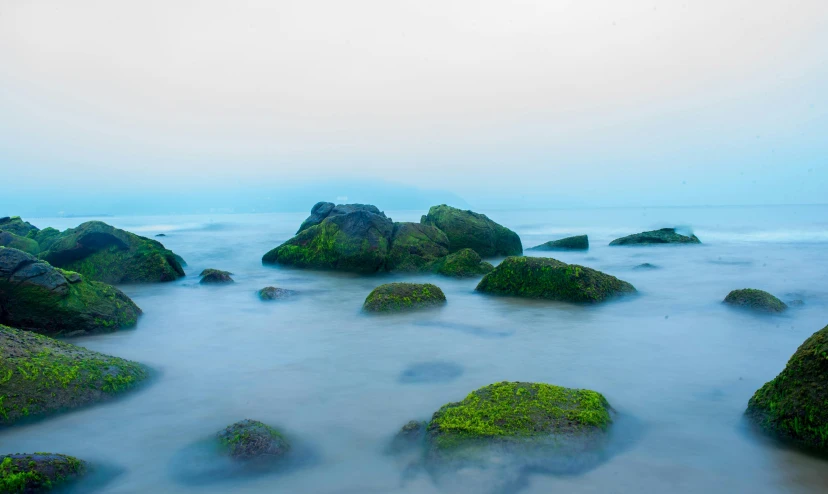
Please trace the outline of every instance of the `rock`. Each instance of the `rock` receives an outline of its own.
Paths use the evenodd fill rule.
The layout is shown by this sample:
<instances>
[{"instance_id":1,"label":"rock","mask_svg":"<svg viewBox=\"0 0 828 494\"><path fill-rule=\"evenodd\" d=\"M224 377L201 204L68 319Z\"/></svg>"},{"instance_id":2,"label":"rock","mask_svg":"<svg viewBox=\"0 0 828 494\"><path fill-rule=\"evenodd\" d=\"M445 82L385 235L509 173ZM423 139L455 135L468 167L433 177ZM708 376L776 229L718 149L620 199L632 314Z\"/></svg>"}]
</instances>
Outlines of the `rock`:
<instances>
[{"instance_id":1,"label":"rock","mask_svg":"<svg viewBox=\"0 0 828 494\"><path fill-rule=\"evenodd\" d=\"M83 476L87 470L87 464L83 461L67 455L47 453L35 453L33 454L13 454L0 456L0 492L14 494L33 494L44 493L63 488L73 483Z\"/></svg>"},{"instance_id":2,"label":"rock","mask_svg":"<svg viewBox=\"0 0 828 494\"><path fill-rule=\"evenodd\" d=\"M291 290L270 286L268 286L258 291L258 295L261 300L265 301L289 298L298 294L298 291Z\"/></svg>"},{"instance_id":3,"label":"rock","mask_svg":"<svg viewBox=\"0 0 828 494\"><path fill-rule=\"evenodd\" d=\"M565 263L551 258L529 257L508 257L490 273L481 280L476 289L485 293L533 298L539 298L571 302L599 302L615 296L636 291L631 284L615 277L587 267Z\"/></svg>"},{"instance_id":4,"label":"rock","mask_svg":"<svg viewBox=\"0 0 828 494\"><path fill-rule=\"evenodd\" d=\"M185 267L187 266L187 262L179 255L178 254L174 254L175 261L176 260L179 264L180 266Z\"/></svg>"},{"instance_id":5,"label":"rock","mask_svg":"<svg viewBox=\"0 0 828 494\"><path fill-rule=\"evenodd\" d=\"M765 432L778 438L821 452L828 452L828 371L828 325L810 336L797 350L788 362L784 370L775 378L760 388L749 401L746 414L749 419Z\"/></svg>"},{"instance_id":6,"label":"rock","mask_svg":"<svg viewBox=\"0 0 828 494\"><path fill-rule=\"evenodd\" d=\"M424 362L411 365L402 372L399 378L400 382L409 384L416 383L432 383L449 382L455 380L463 374L463 369L460 365L448 362L435 361L433 362Z\"/></svg>"},{"instance_id":7,"label":"rock","mask_svg":"<svg viewBox=\"0 0 828 494\"><path fill-rule=\"evenodd\" d=\"M427 422L416 421L412 420L405 424L392 441L387 452L394 453L415 450L422 447L425 436Z\"/></svg>"},{"instance_id":8,"label":"rock","mask_svg":"<svg viewBox=\"0 0 828 494\"><path fill-rule=\"evenodd\" d=\"M278 430L258 421L246 419L229 426L217 434L217 438L225 454L232 458L240 460L263 459L275 460L284 457L291 449L289 442Z\"/></svg>"},{"instance_id":9,"label":"rock","mask_svg":"<svg viewBox=\"0 0 828 494\"><path fill-rule=\"evenodd\" d=\"M469 211L460 210L446 205L432 206L428 213L421 218L421 223L435 226L444 232L450 241L450 252L456 252L464 248L471 248L484 258L498 256L520 255L523 251L519 236L514 232L491 220L485 215Z\"/></svg>"},{"instance_id":10,"label":"rock","mask_svg":"<svg viewBox=\"0 0 828 494\"><path fill-rule=\"evenodd\" d=\"M232 273L225 271L209 268L202 271L199 276L203 277L200 281L201 284L212 284L233 283L234 281L231 277Z\"/></svg>"},{"instance_id":11,"label":"rock","mask_svg":"<svg viewBox=\"0 0 828 494\"><path fill-rule=\"evenodd\" d=\"M16 249L0 247L0 323L47 334L56 335L78 331L93 333L114 331L120 328L134 326L141 311L123 292L107 284L87 280L78 274L53 267L48 263Z\"/></svg>"},{"instance_id":12,"label":"rock","mask_svg":"<svg viewBox=\"0 0 828 494\"><path fill-rule=\"evenodd\" d=\"M786 304L774 296L767 292L755 289L738 289L730 292L724 300L724 303L732 306L745 308L757 311L778 313L782 312L788 308Z\"/></svg>"},{"instance_id":13,"label":"rock","mask_svg":"<svg viewBox=\"0 0 828 494\"><path fill-rule=\"evenodd\" d=\"M11 217L6 217L0 218L0 230L6 231L22 237L27 237L31 238L38 233L38 228L23 220L18 216Z\"/></svg>"},{"instance_id":14,"label":"rock","mask_svg":"<svg viewBox=\"0 0 828 494\"><path fill-rule=\"evenodd\" d=\"M638 270L654 270L659 269L659 267L650 263L643 263L634 267L633 269Z\"/></svg>"},{"instance_id":15,"label":"rock","mask_svg":"<svg viewBox=\"0 0 828 494\"><path fill-rule=\"evenodd\" d=\"M58 239L60 235L60 231L52 227L48 227L36 232L33 238L38 243L40 251L45 251L49 249L54 242Z\"/></svg>"},{"instance_id":16,"label":"rock","mask_svg":"<svg viewBox=\"0 0 828 494\"><path fill-rule=\"evenodd\" d=\"M0 408L0 427L8 426L23 420L38 418L108 400L134 387L148 377L147 369L136 363L102 354L31 332L0 325Z\"/></svg>"},{"instance_id":17,"label":"rock","mask_svg":"<svg viewBox=\"0 0 828 494\"><path fill-rule=\"evenodd\" d=\"M446 303L446 298L441 289L433 284L389 283L375 288L367 297L362 309L368 312L397 312L439 306Z\"/></svg>"},{"instance_id":18,"label":"rock","mask_svg":"<svg viewBox=\"0 0 828 494\"><path fill-rule=\"evenodd\" d=\"M386 262L386 270L394 272L420 272L426 269L428 264L449 254L449 240L443 232L434 226L405 222L407 223L394 223L391 246Z\"/></svg>"},{"instance_id":19,"label":"rock","mask_svg":"<svg viewBox=\"0 0 828 494\"><path fill-rule=\"evenodd\" d=\"M0 231L0 246L10 247L35 255L39 254L40 248L36 241L27 237L22 237L13 233L5 231Z\"/></svg>"},{"instance_id":20,"label":"rock","mask_svg":"<svg viewBox=\"0 0 828 494\"><path fill-rule=\"evenodd\" d=\"M47 250L39 256L55 266L81 273L90 279L113 284L170 281L177 279L185 274L174 253L166 248L159 242L118 229L99 221L91 221L82 224L76 228L66 230L53 238Z\"/></svg>"},{"instance_id":21,"label":"rock","mask_svg":"<svg viewBox=\"0 0 828 494\"><path fill-rule=\"evenodd\" d=\"M630 235L614 240L609 244L610 246L629 245L673 244L701 244L700 240L694 235L687 236L677 233L675 228L662 228L662 229L651 231Z\"/></svg>"},{"instance_id":22,"label":"rock","mask_svg":"<svg viewBox=\"0 0 828 494\"><path fill-rule=\"evenodd\" d=\"M486 274L490 272L494 269L493 265L482 260L480 256L473 249L465 248L430 263L426 269L440 275L458 278L462 278L478 276Z\"/></svg>"},{"instance_id":23,"label":"rock","mask_svg":"<svg viewBox=\"0 0 828 494\"><path fill-rule=\"evenodd\" d=\"M161 234L156 234L155 237L166 237L167 235L163 233L159 233Z\"/></svg>"},{"instance_id":24,"label":"rock","mask_svg":"<svg viewBox=\"0 0 828 494\"><path fill-rule=\"evenodd\" d=\"M296 233L298 233L312 226L320 224L331 212L335 207L334 203L326 202L319 202L313 206L311 210L311 214L300 226Z\"/></svg>"},{"instance_id":25,"label":"rock","mask_svg":"<svg viewBox=\"0 0 828 494\"><path fill-rule=\"evenodd\" d=\"M306 268L338 270L366 273L374 273L383 269L390 249L391 239L394 228L393 222L374 206L358 205L338 205L321 222L302 229L296 236L264 255L261 261L266 264L280 264Z\"/></svg>"},{"instance_id":26,"label":"rock","mask_svg":"<svg viewBox=\"0 0 828 494\"><path fill-rule=\"evenodd\" d=\"M578 236L574 236L547 242L530 249L528 250L548 251L571 250L588 250L589 248L588 235L580 235Z\"/></svg>"}]
</instances>

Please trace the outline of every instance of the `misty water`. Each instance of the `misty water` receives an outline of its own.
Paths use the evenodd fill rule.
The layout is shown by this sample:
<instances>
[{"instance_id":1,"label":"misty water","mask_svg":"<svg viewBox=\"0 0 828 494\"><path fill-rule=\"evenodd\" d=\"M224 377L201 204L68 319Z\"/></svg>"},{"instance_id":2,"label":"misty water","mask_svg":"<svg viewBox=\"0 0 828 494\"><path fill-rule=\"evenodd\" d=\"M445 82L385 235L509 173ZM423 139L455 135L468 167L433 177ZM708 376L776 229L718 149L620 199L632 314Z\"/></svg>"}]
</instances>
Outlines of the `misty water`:
<instances>
[{"instance_id":1,"label":"misty water","mask_svg":"<svg viewBox=\"0 0 828 494\"><path fill-rule=\"evenodd\" d=\"M114 493L213 492L422 493L463 491L457 483L437 484L427 475L403 475L403 465L383 452L396 431L410 419L426 419L443 404L459 400L478 387L502 380L542 382L601 391L619 414L615 428L630 428L631 441L600 465L574 476L528 475L523 492L825 492L828 488L828 462L775 444L750 429L742 417L748 400L757 388L778 374L797 347L812 333L828 324L828 206L788 207L483 211L520 234L525 248L571 234L590 234L591 249L583 253L551 253L552 257L602 270L635 284L639 295L595 306L490 297L474 292L477 281L415 276L362 276L262 266L261 255L290 237L307 214L212 215L102 218L110 224L160 240L188 262L187 277L175 282L120 287L145 311L136 329L70 340L83 347L144 363L159 373L151 384L118 400L1 432L2 451L52 451L120 467L123 472L103 490ZM312 455L312 462L276 474L205 485L191 485L178 478L182 450L244 417L278 426ZM430 281L443 288L449 303L439 310L378 317L359 311L366 296L377 284L398 280ZM704 242L702 246L608 247L609 240L628 234L675 224L690 229ZM763 288L787 302L802 301L781 316L759 316L726 307L720 302L731 289ZM232 271L236 283L228 286L201 286L197 274L209 267ZM269 284L302 292L295 298L265 303L254 292ZM72 227L87 219L29 219L37 226ZM395 221L418 221L423 211L386 211ZM634 269L645 262L659 269Z\"/></svg>"}]
</instances>

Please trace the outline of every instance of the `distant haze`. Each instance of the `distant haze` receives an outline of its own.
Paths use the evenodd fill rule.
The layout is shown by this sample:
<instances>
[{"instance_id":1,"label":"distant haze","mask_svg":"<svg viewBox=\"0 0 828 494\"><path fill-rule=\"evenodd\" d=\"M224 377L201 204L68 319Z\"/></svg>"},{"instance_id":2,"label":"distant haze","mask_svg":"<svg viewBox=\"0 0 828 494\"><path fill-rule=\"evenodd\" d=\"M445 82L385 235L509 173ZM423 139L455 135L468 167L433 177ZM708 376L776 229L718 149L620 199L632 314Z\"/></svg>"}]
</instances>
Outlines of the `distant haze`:
<instances>
[{"instance_id":1,"label":"distant haze","mask_svg":"<svg viewBox=\"0 0 828 494\"><path fill-rule=\"evenodd\" d=\"M386 209L449 201L482 209L595 206L825 203L828 186L828 10L824 0L538 1L441 0L263 1L170 0L130 2L77 0L0 0L0 214L158 213L215 210L308 210L316 200L355 196Z\"/></svg>"}]
</instances>

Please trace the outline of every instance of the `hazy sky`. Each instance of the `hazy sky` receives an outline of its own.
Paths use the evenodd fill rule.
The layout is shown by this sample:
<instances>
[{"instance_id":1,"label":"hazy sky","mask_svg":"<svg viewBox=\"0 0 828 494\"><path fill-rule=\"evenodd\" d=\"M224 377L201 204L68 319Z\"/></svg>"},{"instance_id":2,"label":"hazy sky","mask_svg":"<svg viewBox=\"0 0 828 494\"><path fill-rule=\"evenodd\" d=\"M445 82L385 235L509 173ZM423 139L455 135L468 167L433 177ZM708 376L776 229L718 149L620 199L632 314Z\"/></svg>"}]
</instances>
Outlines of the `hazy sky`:
<instances>
[{"instance_id":1,"label":"hazy sky","mask_svg":"<svg viewBox=\"0 0 828 494\"><path fill-rule=\"evenodd\" d=\"M828 186L828 5L825 0L708 0L366 1L0 0L0 183L4 210L21 201L36 202L38 194L70 201L88 194L127 193L140 196L217 188L273 187L273 191L318 179L376 180L450 191L481 207L529 206L825 203Z\"/></svg>"}]
</instances>

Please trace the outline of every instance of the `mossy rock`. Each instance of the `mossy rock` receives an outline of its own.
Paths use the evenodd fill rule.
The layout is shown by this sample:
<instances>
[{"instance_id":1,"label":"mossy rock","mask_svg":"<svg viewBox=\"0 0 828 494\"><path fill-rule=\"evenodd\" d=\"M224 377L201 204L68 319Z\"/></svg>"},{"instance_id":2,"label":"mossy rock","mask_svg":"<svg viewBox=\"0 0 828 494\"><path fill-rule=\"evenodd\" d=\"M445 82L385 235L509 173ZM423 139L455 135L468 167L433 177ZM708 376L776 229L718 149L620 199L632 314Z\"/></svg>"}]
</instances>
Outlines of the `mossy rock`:
<instances>
[{"instance_id":1,"label":"mossy rock","mask_svg":"<svg viewBox=\"0 0 828 494\"><path fill-rule=\"evenodd\" d=\"M28 253L36 256L40 251L39 244L34 240L27 237L23 237L7 231L0 230L0 246L11 247Z\"/></svg>"},{"instance_id":2,"label":"mossy rock","mask_svg":"<svg viewBox=\"0 0 828 494\"><path fill-rule=\"evenodd\" d=\"M134 387L148 377L148 370L139 364L89 350L34 333L0 325L0 401L0 427L31 419L37 418L107 400Z\"/></svg>"},{"instance_id":3,"label":"mossy rock","mask_svg":"<svg viewBox=\"0 0 828 494\"><path fill-rule=\"evenodd\" d=\"M48 227L38 231L33 235L30 234L30 237L37 242L41 251L45 251L49 249L54 242L60 237L60 231L52 227Z\"/></svg>"},{"instance_id":4,"label":"mossy rock","mask_svg":"<svg viewBox=\"0 0 828 494\"><path fill-rule=\"evenodd\" d=\"M271 286L269 286L262 289L257 292L260 299L264 301L268 301L284 299L292 297L299 293L297 291Z\"/></svg>"},{"instance_id":5,"label":"mossy rock","mask_svg":"<svg viewBox=\"0 0 828 494\"><path fill-rule=\"evenodd\" d=\"M363 310L370 312L398 312L440 306L446 303L446 298L441 289L435 285L431 284L397 283L389 283L377 287L369 294L364 303Z\"/></svg>"},{"instance_id":6,"label":"mossy rock","mask_svg":"<svg viewBox=\"0 0 828 494\"><path fill-rule=\"evenodd\" d=\"M495 267L491 264L482 260L479 254L471 249L465 248L433 262L428 265L427 270L445 276L461 278L480 276L491 272Z\"/></svg>"},{"instance_id":7,"label":"mossy rock","mask_svg":"<svg viewBox=\"0 0 828 494\"><path fill-rule=\"evenodd\" d=\"M19 216L14 216L10 217L4 217L0 218L0 230L9 232L19 236L32 238L39 231L38 228L27 222L22 220Z\"/></svg>"},{"instance_id":8,"label":"mossy rock","mask_svg":"<svg viewBox=\"0 0 828 494\"><path fill-rule=\"evenodd\" d=\"M50 240L49 248L41 253L40 257L55 266L81 273L90 279L112 284L173 281L185 275L184 271L174 253L155 240L139 236L98 221L91 221L82 224L76 228L66 230Z\"/></svg>"},{"instance_id":9,"label":"mossy rock","mask_svg":"<svg viewBox=\"0 0 828 494\"><path fill-rule=\"evenodd\" d=\"M828 452L828 325L810 336L797 350L788 362L784 370L775 378L760 388L749 401L746 413L750 420L770 435L820 452Z\"/></svg>"},{"instance_id":10,"label":"mossy rock","mask_svg":"<svg viewBox=\"0 0 828 494\"><path fill-rule=\"evenodd\" d=\"M291 447L287 439L276 429L258 421L246 419L229 426L217 434L217 438L224 453L232 458L241 460L260 459L279 459L283 457L290 451Z\"/></svg>"},{"instance_id":11,"label":"mossy rock","mask_svg":"<svg viewBox=\"0 0 828 494\"><path fill-rule=\"evenodd\" d=\"M629 283L612 276L590 268L573 264L567 264L551 258L529 257L508 257L481 280L476 289L481 292L492 294L575 302L600 302L615 296L636 292L635 288Z\"/></svg>"},{"instance_id":12,"label":"mossy rock","mask_svg":"<svg viewBox=\"0 0 828 494\"><path fill-rule=\"evenodd\" d=\"M87 471L87 464L83 461L67 455L47 453L36 453L32 454L13 454L0 456L0 493L9 494L33 494L50 492L67 486L82 477Z\"/></svg>"},{"instance_id":13,"label":"mossy rock","mask_svg":"<svg viewBox=\"0 0 828 494\"><path fill-rule=\"evenodd\" d=\"M19 250L0 246L0 323L51 335L85 332L89 333L110 332L122 328L134 326L142 311L123 292L107 284L87 280L78 273L62 270Z\"/></svg>"},{"instance_id":14,"label":"mossy rock","mask_svg":"<svg viewBox=\"0 0 828 494\"><path fill-rule=\"evenodd\" d=\"M200 274L201 277L200 284L216 284L233 283L234 281L230 275L234 274L227 271L209 268L203 270Z\"/></svg>"},{"instance_id":15,"label":"mossy rock","mask_svg":"<svg viewBox=\"0 0 828 494\"><path fill-rule=\"evenodd\" d=\"M761 312L778 313L785 311L788 307L786 304L776 297L769 293L758 289L738 289L730 292L724 300L724 303L732 306L739 307Z\"/></svg>"},{"instance_id":16,"label":"mossy rock","mask_svg":"<svg viewBox=\"0 0 828 494\"><path fill-rule=\"evenodd\" d=\"M395 223L391 242L391 246L386 263L386 270L393 272L421 272L428 269L427 266L432 262L449 254L449 240L443 232L434 226L406 222L404 223Z\"/></svg>"},{"instance_id":17,"label":"mossy rock","mask_svg":"<svg viewBox=\"0 0 828 494\"><path fill-rule=\"evenodd\" d=\"M432 206L428 213L421 218L421 223L435 226L444 232L450 241L450 252L456 252L465 248L471 248L484 258L498 256L520 255L523 251L519 236L514 232L491 220L485 215L466 210L462 210L445 205Z\"/></svg>"},{"instance_id":18,"label":"mossy rock","mask_svg":"<svg viewBox=\"0 0 828 494\"><path fill-rule=\"evenodd\" d=\"M675 228L662 228L662 229L634 234L613 240L609 245L612 246L635 245L672 244L701 244L700 240L693 234L688 236L677 233Z\"/></svg>"},{"instance_id":19,"label":"mossy rock","mask_svg":"<svg viewBox=\"0 0 828 494\"><path fill-rule=\"evenodd\" d=\"M547 242L527 250L546 251L555 251L578 250L588 250L589 248L588 235L580 235Z\"/></svg>"}]
</instances>

